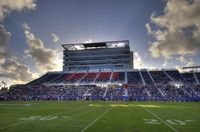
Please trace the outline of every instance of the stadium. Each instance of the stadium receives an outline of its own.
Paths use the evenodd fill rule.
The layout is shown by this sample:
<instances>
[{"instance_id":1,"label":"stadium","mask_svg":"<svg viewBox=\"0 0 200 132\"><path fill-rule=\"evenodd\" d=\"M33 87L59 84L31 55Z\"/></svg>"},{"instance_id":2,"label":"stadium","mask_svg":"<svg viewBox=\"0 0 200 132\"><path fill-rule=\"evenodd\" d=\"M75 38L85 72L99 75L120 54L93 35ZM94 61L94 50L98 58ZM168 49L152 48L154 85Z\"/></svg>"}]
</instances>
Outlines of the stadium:
<instances>
[{"instance_id":1,"label":"stadium","mask_svg":"<svg viewBox=\"0 0 200 132\"><path fill-rule=\"evenodd\" d=\"M134 68L133 59L133 51L130 51L129 43L128 39L123 41L115 41L86 43L70 44L63 44L63 71L57 72L48 72L39 78L24 85L17 85L11 86L9 92L1 96L1 100L89 100L93 101L97 100L114 101L161 101L184 102L195 102L200 101L200 83L199 85L200 76L200 72L191 72L179 73L179 71L175 69L169 69L153 70L143 69L139 70Z\"/></svg>"},{"instance_id":2,"label":"stadium","mask_svg":"<svg viewBox=\"0 0 200 132\"><path fill-rule=\"evenodd\" d=\"M177 132L192 131L197 131L200 129L199 122L200 122L199 113L200 107L198 102L200 101L200 73L193 71L181 73L176 69L163 69L159 70L139 69L134 69L133 56L133 50L131 52L128 39L127 40L115 41L67 44L63 44L63 71L53 72L48 72L40 77L24 85L12 85L8 91L1 93L0 98L1 102L0 105L1 109L0 130L3 131L91 131L171 131Z\"/></svg>"}]
</instances>

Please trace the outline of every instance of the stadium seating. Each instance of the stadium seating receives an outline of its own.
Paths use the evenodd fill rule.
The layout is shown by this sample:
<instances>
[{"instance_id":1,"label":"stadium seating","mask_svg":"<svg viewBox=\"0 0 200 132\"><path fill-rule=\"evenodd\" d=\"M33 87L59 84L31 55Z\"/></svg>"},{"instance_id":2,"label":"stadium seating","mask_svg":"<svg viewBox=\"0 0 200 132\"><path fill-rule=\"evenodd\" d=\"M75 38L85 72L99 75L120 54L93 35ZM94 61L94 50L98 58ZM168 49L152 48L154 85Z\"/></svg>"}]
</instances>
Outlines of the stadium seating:
<instances>
[{"instance_id":1,"label":"stadium seating","mask_svg":"<svg viewBox=\"0 0 200 132\"><path fill-rule=\"evenodd\" d=\"M200 73L195 73L191 72L187 73L180 73L176 70L156 71L148 71L144 70L142 71L128 71L127 74L124 72L94 72L72 73L48 73L37 79L25 85L17 85L10 88L8 92L0 94L0 100L87 100L127 100L144 101L148 100L161 101L175 101L179 102L194 101L200 101L200 84L199 86ZM181 83L171 83L169 82L183 82ZM119 86L118 83L122 83L124 85ZM102 85L103 83L107 84L106 87ZM100 87L98 83L102 83L101 85ZM125 82L127 79L127 84ZM96 82L98 86L95 84ZM89 84L86 83L93 83Z\"/></svg>"},{"instance_id":2,"label":"stadium seating","mask_svg":"<svg viewBox=\"0 0 200 132\"><path fill-rule=\"evenodd\" d=\"M104 87L85 85L81 86L67 85L69 86L57 85L55 86L17 86L10 89L9 92L0 95L0 100L83 100L88 96L89 96L91 100L130 100L143 101L147 100L166 101L200 101L200 86L198 85L188 86L186 85L179 88L176 87L171 85L155 86L150 85L148 86L134 86L126 88L120 87L110 87L106 88Z\"/></svg>"},{"instance_id":3,"label":"stadium seating","mask_svg":"<svg viewBox=\"0 0 200 132\"><path fill-rule=\"evenodd\" d=\"M165 84L166 85L170 83L171 82L173 81L171 80L170 79L163 71L149 71L150 74L157 85L161 85Z\"/></svg>"},{"instance_id":4,"label":"stadium seating","mask_svg":"<svg viewBox=\"0 0 200 132\"><path fill-rule=\"evenodd\" d=\"M149 76L148 71L141 71L141 74L145 82L145 84L150 85L154 85L154 83L151 77Z\"/></svg>"},{"instance_id":5,"label":"stadium seating","mask_svg":"<svg viewBox=\"0 0 200 132\"><path fill-rule=\"evenodd\" d=\"M184 73L180 74L182 75L184 83L189 84L196 84L197 83L193 75L193 73Z\"/></svg>"},{"instance_id":6,"label":"stadium seating","mask_svg":"<svg viewBox=\"0 0 200 132\"><path fill-rule=\"evenodd\" d=\"M105 83L110 81L111 72L100 72L99 75L96 80L97 83Z\"/></svg>"},{"instance_id":7,"label":"stadium seating","mask_svg":"<svg viewBox=\"0 0 200 132\"><path fill-rule=\"evenodd\" d=\"M147 90L147 88L143 86L140 86L136 87L132 87L128 88L128 90L129 100L134 101L145 101L148 96L149 96Z\"/></svg>"},{"instance_id":8,"label":"stadium seating","mask_svg":"<svg viewBox=\"0 0 200 132\"><path fill-rule=\"evenodd\" d=\"M69 80L73 75L73 73L67 73L69 74L65 74L60 78L63 80Z\"/></svg>"},{"instance_id":9,"label":"stadium seating","mask_svg":"<svg viewBox=\"0 0 200 132\"><path fill-rule=\"evenodd\" d=\"M164 95L158 87L152 86L145 86L147 87L147 91L148 91L150 97L154 98L159 97L164 97Z\"/></svg>"},{"instance_id":10,"label":"stadium seating","mask_svg":"<svg viewBox=\"0 0 200 132\"><path fill-rule=\"evenodd\" d=\"M125 82L125 72L113 72L111 80L112 83L121 83Z\"/></svg>"},{"instance_id":11,"label":"stadium seating","mask_svg":"<svg viewBox=\"0 0 200 132\"><path fill-rule=\"evenodd\" d=\"M49 76L45 78L41 81L39 82L41 83L50 82L57 78L58 77L62 75L60 74L49 74Z\"/></svg>"},{"instance_id":12,"label":"stadium seating","mask_svg":"<svg viewBox=\"0 0 200 132\"><path fill-rule=\"evenodd\" d=\"M96 77L98 74L99 73L87 73L85 77L80 81L83 83L89 83L93 82Z\"/></svg>"},{"instance_id":13,"label":"stadium seating","mask_svg":"<svg viewBox=\"0 0 200 132\"><path fill-rule=\"evenodd\" d=\"M63 74L51 81L51 83L60 83L67 82L67 80L74 74L72 73L65 73Z\"/></svg>"},{"instance_id":14,"label":"stadium seating","mask_svg":"<svg viewBox=\"0 0 200 132\"><path fill-rule=\"evenodd\" d=\"M75 73L70 77L68 78L67 82L71 83L75 83L82 79L82 77L87 73Z\"/></svg>"},{"instance_id":15,"label":"stadium seating","mask_svg":"<svg viewBox=\"0 0 200 132\"><path fill-rule=\"evenodd\" d=\"M31 83L26 84L29 85L39 85L43 83L50 82L59 77L63 74L61 73L48 73L35 80L30 82Z\"/></svg>"},{"instance_id":16,"label":"stadium seating","mask_svg":"<svg viewBox=\"0 0 200 132\"><path fill-rule=\"evenodd\" d=\"M125 89L121 87L117 87L115 88L112 87L108 88L108 89L105 96L105 100L115 100L115 101L119 100L123 100L125 95Z\"/></svg>"},{"instance_id":17,"label":"stadium seating","mask_svg":"<svg viewBox=\"0 0 200 132\"><path fill-rule=\"evenodd\" d=\"M200 72L196 72L198 73L195 73L197 78L200 84Z\"/></svg>"},{"instance_id":18,"label":"stadium seating","mask_svg":"<svg viewBox=\"0 0 200 132\"><path fill-rule=\"evenodd\" d=\"M176 82L183 82L183 79L180 73L176 70L166 70L165 72Z\"/></svg>"},{"instance_id":19,"label":"stadium seating","mask_svg":"<svg viewBox=\"0 0 200 132\"><path fill-rule=\"evenodd\" d=\"M105 94L106 88L105 87L101 88L103 87L96 87L94 86L91 91L91 99L94 100L103 100L104 92Z\"/></svg>"},{"instance_id":20,"label":"stadium seating","mask_svg":"<svg viewBox=\"0 0 200 132\"><path fill-rule=\"evenodd\" d=\"M135 71L131 72L127 72L127 74L128 84L133 85L131 84L136 85L142 85L143 83L143 82L140 75L138 71Z\"/></svg>"}]
</instances>

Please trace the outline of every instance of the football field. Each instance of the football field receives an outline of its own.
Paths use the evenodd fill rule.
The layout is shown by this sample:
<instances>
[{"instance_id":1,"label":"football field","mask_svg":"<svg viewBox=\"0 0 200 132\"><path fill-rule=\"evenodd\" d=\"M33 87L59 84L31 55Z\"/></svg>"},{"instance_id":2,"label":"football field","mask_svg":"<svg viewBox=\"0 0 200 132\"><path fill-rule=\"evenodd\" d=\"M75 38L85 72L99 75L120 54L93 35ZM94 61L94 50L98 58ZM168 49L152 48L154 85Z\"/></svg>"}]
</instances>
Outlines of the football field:
<instances>
[{"instance_id":1,"label":"football field","mask_svg":"<svg viewBox=\"0 0 200 132\"><path fill-rule=\"evenodd\" d=\"M89 101L82 102L76 101L26 101L18 102L20 101L2 101L0 104L0 132L68 132L112 132L157 132L200 132L200 103L190 103L168 102L105 102L97 101L95 102Z\"/></svg>"}]
</instances>

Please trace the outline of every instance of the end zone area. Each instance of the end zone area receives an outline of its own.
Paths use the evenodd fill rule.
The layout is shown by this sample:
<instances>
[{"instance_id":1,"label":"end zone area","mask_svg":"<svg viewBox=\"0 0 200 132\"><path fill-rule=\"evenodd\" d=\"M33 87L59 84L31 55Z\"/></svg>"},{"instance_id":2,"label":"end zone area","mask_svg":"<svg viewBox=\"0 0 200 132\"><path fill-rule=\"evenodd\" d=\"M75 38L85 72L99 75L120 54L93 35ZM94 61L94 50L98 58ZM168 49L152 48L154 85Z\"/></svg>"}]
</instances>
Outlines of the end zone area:
<instances>
[{"instance_id":1,"label":"end zone area","mask_svg":"<svg viewBox=\"0 0 200 132\"><path fill-rule=\"evenodd\" d=\"M0 131L13 132L19 132L24 131L35 132L39 131L46 132L63 132L67 131L80 132L100 131L109 132L111 131L120 132L124 131L129 132L134 132L132 131L140 132L144 131L153 132L157 131L168 132L189 132L187 131L198 132L200 129L200 103L162 102L115 102L87 101L83 102L75 101L26 101L4 101L0 103Z\"/></svg>"}]
</instances>

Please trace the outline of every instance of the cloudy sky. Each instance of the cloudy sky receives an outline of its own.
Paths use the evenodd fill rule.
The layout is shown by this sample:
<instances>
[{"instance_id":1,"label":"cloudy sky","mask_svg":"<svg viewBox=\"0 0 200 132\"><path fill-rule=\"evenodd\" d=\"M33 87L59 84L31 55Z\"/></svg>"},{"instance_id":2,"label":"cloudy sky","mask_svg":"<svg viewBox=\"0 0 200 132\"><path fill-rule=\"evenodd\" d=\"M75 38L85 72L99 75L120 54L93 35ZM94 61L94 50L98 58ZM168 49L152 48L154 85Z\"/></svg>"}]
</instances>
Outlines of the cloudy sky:
<instances>
[{"instance_id":1,"label":"cloudy sky","mask_svg":"<svg viewBox=\"0 0 200 132\"><path fill-rule=\"evenodd\" d=\"M189 66L200 65L200 0L36 0L0 0L0 81L4 81L10 84L25 83L43 74L47 71L62 70L62 49L61 44L66 43L119 40L129 40L131 48L134 52L134 60L136 68L179 68L183 66Z\"/></svg>"}]
</instances>

